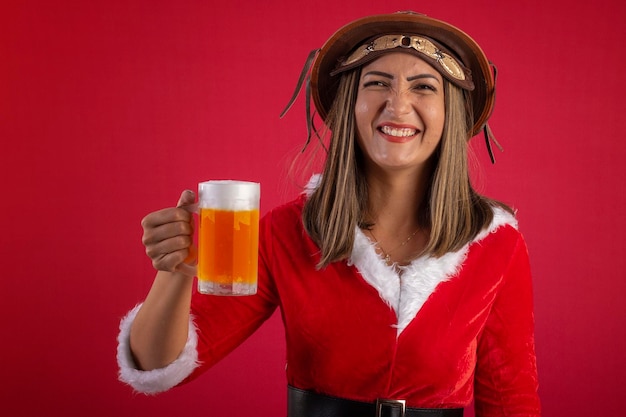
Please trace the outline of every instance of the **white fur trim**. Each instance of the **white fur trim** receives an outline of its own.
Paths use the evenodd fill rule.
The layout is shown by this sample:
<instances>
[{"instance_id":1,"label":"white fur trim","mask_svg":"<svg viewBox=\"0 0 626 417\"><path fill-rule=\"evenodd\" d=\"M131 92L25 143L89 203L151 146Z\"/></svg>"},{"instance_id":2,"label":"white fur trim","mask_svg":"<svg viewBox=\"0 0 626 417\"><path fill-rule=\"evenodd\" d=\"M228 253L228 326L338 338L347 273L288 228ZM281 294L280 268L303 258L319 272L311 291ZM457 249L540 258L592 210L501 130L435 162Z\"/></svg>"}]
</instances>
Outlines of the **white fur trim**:
<instances>
[{"instance_id":1,"label":"white fur trim","mask_svg":"<svg viewBox=\"0 0 626 417\"><path fill-rule=\"evenodd\" d=\"M188 339L184 348L180 355L176 360L166 367L149 371L138 370L134 362L130 349L129 341L131 325L141 305L141 303L131 310L120 322L120 332L118 336L117 361L119 368L119 379L133 387L137 391L146 394L156 394L167 390L177 385L192 373L195 368L199 366L197 348L197 331L195 325L190 318Z\"/></svg>"},{"instance_id":2,"label":"white fur trim","mask_svg":"<svg viewBox=\"0 0 626 417\"><path fill-rule=\"evenodd\" d=\"M398 315L400 296L399 276L393 268L387 265L381 257L376 252L376 245L368 239L362 231L357 227L355 236L355 240L350 258L347 263L355 265L367 283L368 283L378 291L380 296Z\"/></svg>"},{"instance_id":3,"label":"white fur trim","mask_svg":"<svg viewBox=\"0 0 626 417\"><path fill-rule=\"evenodd\" d=\"M317 189L321 181L322 175L318 173L319 174L313 174L309 180L309 181L305 187L304 192L304 194L308 197L310 197L315 190L316 189Z\"/></svg>"},{"instance_id":4,"label":"white fur trim","mask_svg":"<svg viewBox=\"0 0 626 417\"><path fill-rule=\"evenodd\" d=\"M398 336L415 317L423 305L439 284L453 277L460 269L467 255L470 245L478 242L502 226L507 225L517 228L517 221L511 214L500 208L494 208L494 217L489 227L479 233L475 239L456 252L450 252L439 258L429 257L418 258L402 269L401 276L393 266L389 266L376 252L375 244L368 239L359 228L356 229L355 242L349 263L354 264L366 281L379 292L380 297L396 312Z\"/></svg>"},{"instance_id":5,"label":"white fur trim","mask_svg":"<svg viewBox=\"0 0 626 417\"><path fill-rule=\"evenodd\" d=\"M402 274L398 273L395 266L389 266L376 251L376 245L367 238L357 226L355 233L355 242L348 263L355 266L359 271L366 282L377 290L382 300L390 306L395 311L397 318L397 332L398 336L415 317L426 301L435 290L438 285L456 275L460 270L471 245L480 241L504 225L509 225L517 229L517 221L513 215L499 207L493 207L494 216L490 225L479 233L476 237L457 252L450 252L439 258L429 257L424 257L416 259L406 266L401 268ZM313 174L305 188L305 194L309 197L318 186L321 180L321 174Z\"/></svg>"}]
</instances>

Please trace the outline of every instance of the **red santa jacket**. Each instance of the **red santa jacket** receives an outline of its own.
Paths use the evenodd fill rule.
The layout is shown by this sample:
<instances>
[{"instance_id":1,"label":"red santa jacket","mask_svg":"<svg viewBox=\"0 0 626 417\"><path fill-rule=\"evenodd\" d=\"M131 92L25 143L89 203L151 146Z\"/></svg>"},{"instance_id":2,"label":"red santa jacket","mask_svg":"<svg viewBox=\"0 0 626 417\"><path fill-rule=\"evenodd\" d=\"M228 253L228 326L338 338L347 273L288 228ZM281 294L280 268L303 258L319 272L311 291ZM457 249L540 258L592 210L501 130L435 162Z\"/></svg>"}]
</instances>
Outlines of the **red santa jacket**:
<instances>
[{"instance_id":1,"label":"red santa jacket","mask_svg":"<svg viewBox=\"0 0 626 417\"><path fill-rule=\"evenodd\" d=\"M464 248L439 258L426 257L415 260L399 275L376 254L374 246L360 230L356 230L355 244L349 261L333 263L319 272L315 267L319 259L319 249L303 229L301 217L305 196L294 201L271 211L261 220L258 294L246 297L216 297L193 294L189 339L183 353L174 363L160 370L146 372L135 370L128 348L128 331L137 307L123 321L119 338L118 357L121 379L143 392L158 392L195 377L225 356L246 339L279 307L285 327L287 350L287 380L290 385L338 397L371 402L379 398L405 399L408 407L439 408L465 407L475 399L476 416L540 416L534 346L531 279L526 246L513 217L502 210L495 208L492 224Z\"/></svg>"}]
</instances>

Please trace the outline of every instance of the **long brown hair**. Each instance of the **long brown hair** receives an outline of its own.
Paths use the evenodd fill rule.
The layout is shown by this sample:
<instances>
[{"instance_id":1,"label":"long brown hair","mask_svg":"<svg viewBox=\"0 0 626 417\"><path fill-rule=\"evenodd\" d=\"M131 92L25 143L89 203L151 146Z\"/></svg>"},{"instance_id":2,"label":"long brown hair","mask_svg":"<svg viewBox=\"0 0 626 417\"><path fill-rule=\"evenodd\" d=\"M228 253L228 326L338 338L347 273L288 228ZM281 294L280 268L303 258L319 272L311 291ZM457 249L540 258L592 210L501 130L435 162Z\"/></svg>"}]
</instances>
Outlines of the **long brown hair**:
<instances>
[{"instance_id":1,"label":"long brown hair","mask_svg":"<svg viewBox=\"0 0 626 417\"><path fill-rule=\"evenodd\" d=\"M363 158L356 140L357 134L354 110L361 71L357 68L341 76L337 95L326 119L326 124L331 132L331 137L320 183L307 200L302 215L305 229L321 250L320 269L332 262L348 258L353 248L356 227L367 227L366 218L368 190L365 180ZM438 148L433 156L435 168L429 181L424 204L416 209L421 226L430 230L429 239L422 254L439 257L448 252L459 250L492 221L494 204L513 212L508 207L479 195L471 185L468 165L467 144L472 117L469 99L466 92L444 80L445 108L446 115L442 137Z\"/></svg>"}]
</instances>

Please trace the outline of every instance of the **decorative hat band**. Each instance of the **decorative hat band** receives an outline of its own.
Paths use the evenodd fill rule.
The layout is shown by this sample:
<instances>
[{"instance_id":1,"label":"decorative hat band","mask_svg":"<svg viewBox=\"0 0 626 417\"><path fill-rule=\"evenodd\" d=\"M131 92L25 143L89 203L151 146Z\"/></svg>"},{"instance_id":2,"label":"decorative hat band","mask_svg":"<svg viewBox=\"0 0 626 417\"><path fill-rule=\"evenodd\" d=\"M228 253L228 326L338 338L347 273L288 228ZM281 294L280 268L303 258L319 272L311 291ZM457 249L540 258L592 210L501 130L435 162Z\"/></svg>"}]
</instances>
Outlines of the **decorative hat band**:
<instances>
[{"instance_id":1,"label":"decorative hat band","mask_svg":"<svg viewBox=\"0 0 626 417\"><path fill-rule=\"evenodd\" d=\"M339 65L330 75L334 75L359 66L374 59L383 53L395 48L404 48L411 52L415 51L424 57L429 58L429 62L433 63L436 69L451 82L464 89L473 91L474 87L470 71L452 56L438 47L430 40L421 36L411 35L413 36L392 34L378 37L360 46Z\"/></svg>"}]
</instances>

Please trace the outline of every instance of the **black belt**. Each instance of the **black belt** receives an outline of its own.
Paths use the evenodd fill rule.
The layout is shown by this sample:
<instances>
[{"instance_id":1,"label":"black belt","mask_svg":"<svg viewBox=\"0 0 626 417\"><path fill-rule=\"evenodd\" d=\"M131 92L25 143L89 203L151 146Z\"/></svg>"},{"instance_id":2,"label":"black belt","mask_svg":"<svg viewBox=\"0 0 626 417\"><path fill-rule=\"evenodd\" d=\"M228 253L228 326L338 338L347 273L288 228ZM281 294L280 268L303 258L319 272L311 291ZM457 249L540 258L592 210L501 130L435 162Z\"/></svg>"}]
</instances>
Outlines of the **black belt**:
<instances>
[{"instance_id":1,"label":"black belt","mask_svg":"<svg viewBox=\"0 0 626 417\"><path fill-rule=\"evenodd\" d=\"M288 417L463 417L463 408L443 409L407 408L403 400L394 400L380 399L373 403L368 403L323 395L289 386L288 393Z\"/></svg>"}]
</instances>

